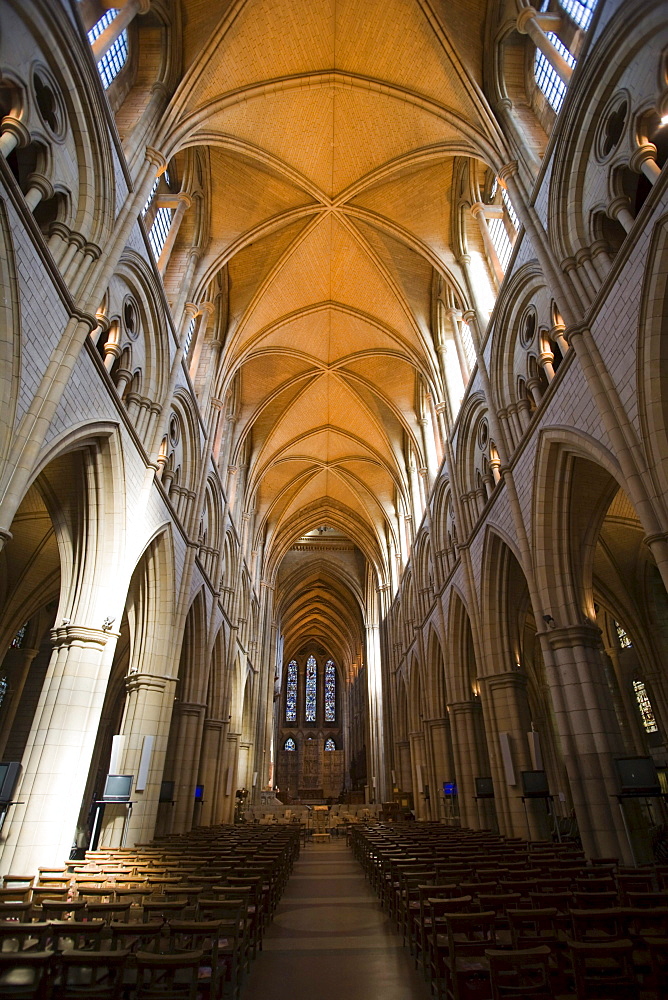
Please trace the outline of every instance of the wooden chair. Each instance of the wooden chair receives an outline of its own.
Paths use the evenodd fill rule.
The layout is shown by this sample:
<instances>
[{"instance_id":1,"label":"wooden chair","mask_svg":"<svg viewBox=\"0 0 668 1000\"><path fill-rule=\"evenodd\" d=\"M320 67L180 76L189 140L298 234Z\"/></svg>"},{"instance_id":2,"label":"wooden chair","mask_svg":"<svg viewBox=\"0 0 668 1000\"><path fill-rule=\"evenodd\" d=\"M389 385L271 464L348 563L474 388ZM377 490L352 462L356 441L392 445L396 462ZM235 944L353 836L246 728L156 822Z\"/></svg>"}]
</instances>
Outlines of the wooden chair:
<instances>
[{"instance_id":1,"label":"wooden chair","mask_svg":"<svg viewBox=\"0 0 668 1000\"><path fill-rule=\"evenodd\" d=\"M225 963L226 977L230 992L237 996L240 988L244 969L248 963L247 926L244 900L206 900L200 899L199 908L200 920L220 922L221 926L218 951L219 957Z\"/></svg>"},{"instance_id":2,"label":"wooden chair","mask_svg":"<svg viewBox=\"0 0 668 1000\"><path fill-rule=\"evenodd\" d=\"M638 985L634 973L632 957L633 943L627 939L598 943L569 941L568 946L571 959L577 1000L595 1000L600 997L606 1000L638 1000Z\"/></svg>"},{"instance_id":3,"label":"wooden chair","mask_svg":"<svg viewBox=\"0 0 668 1000\"><path fill-rule=\"evenodd\" d=\"M445 973L446 997L450 1000L465 1000L472 995L481 999L492 994L489 985L489 964L484 952L496 943L496 919L494 911L482 911L477 913L449 914L445 919L447 929L448 947L443 959Z\"/></svg>"},{"instance_id":4,"label":"wooden chair","mask_svg":"<svg viewBox=\"0 0 668 1000\"><path fill-rule=\"evenodd\" d=\"M52 946L55 952L67 950L91 951L100 950L102 939L106 932L106 924L103 920L75 921L49 921Z\"/></svg>"},{"instance_id":5,"label":"wooden chair","mask_svg":"<svg viewBox=\"0 0 668 1000\"><path fill-rule=\"evenodd\" d=\"M226 960L219 955L219 943L225 925L219 921L171 921L168 927L168 947L170 952L185 952L201 950L202 954L197 983L198 995L201 993L210 1000L220 1000L226 980Z\"/></svg>"},{"instance_id":6,"label":"wooden chair","mask_svg":"<svg viewBox=\"0 0 668 1000\"><path fill-rule=\"evenodd\" d=\"M160 950L167 931L166 925L158 920L150 923L138 922L113 921L109 924L110 944L111 950L123 950L133 953L140 950L156 952Z\"/></svg>"},{"instance_id":7,"label":"wooden chair","mask_svg":"<svg viewBox=\"0 0 668 1000\"><path fill-rule=\"evenodd\" d=\"M534 1000L554 1000L549 968L550 948L546 946L538 946L530 949L514 950L501 950L487 949L484 954L488 962L492 1000L520 1000L525 997Z\"/></svg>"},{"instance_id":8,"label":"wooden chair","mask_svg":"<svg viewBox=\"0 0 668 1000\"><path fill-rule=\"evenodd\" d=\"M198 973L203 956L202 950L197 950L172 954L158 954L140 951L136 953L137 972L136 989L136 1000L197 1000Z\"/></svg>"},{"instance_id":9,"label":"wooden chair","mask_svg":"<svg viewBox=\"0 0 668 1000\"><path fill-rule=\"evenodd\" d=\"M87 905L84 900L74 900L52 899L48 898L42 900L41 907L41 915L45 921L52 920L66 920L77 919L77 915L82 915Z\"/></svg>"},{"instance_id":10,"label":"wooden chair","mask_svg":"<svg viewBox=\"0 0 668 1000\"><path fill-rule=\"evenodd\" d=\"M571 909L571 917L572 937L576 941L602 942L608 940L619 940L625 937L625 932L626 923L622 909L618 907L612 907L599 910L591 909Z\"/></svg>"},{"instance_id":11,"label":"wooden chair","mask_svg":"<svg viewBox=\"0 0 668 1000\"><path fill-rule=\"evenodd\" d=\"M0 952L23 951L23 950L44 951L47 947L47 941L50 931L50 925L47 921L39 922L0 921Z\"/></svg>"},{"instance_id":12,"label":"wooden chair","mask_svg":"<svg viewBox=\"0 0 668 1000\"><path fill-rule=\"evenodd\" d=\"M37 951L24 950L13 952L0 952L0 996L5 1000L49 1000L51 993L51 983L54 967L53 963L54 955L51 950Z\"/></svg>"},{"instance_id":13,"label":"wooden chair","mask_svg":"<svg viewBox=\"0 0 668 1000\"><path fill-rule=\"evenodd\" d=\"M96 951L66 950L59 956L52 989L52 1000L121 1000L124 996L124 977L129 951Z\"/></svg>"}]
</instances>

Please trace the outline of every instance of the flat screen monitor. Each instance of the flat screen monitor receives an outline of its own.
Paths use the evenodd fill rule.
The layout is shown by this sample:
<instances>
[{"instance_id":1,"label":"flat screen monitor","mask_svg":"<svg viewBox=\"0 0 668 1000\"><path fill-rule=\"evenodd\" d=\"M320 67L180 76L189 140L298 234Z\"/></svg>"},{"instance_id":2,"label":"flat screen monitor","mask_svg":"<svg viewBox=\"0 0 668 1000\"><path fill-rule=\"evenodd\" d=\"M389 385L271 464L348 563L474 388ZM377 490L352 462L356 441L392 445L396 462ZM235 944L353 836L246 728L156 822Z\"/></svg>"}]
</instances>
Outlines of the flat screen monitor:
<instances>
[{"instance_id":1,"label":"flat screen monitor","mask_svg":"<svg viewBox=\"0 0 668 1000\"><path fill-rule=\"evenodd\" d=\"M21 768L21 762L2 762L0 765L0 804L6 804L12 801L14 791L19 775Z\"/></svg>"},{"instance_id":2,"label":"flat screen monitor","mask_svg":"<svg viewBox=\"0 0 668 1000\"><path fill-rule=\"evenodd\" d=\"M476 798L494 798L494 794L493 779L490 777L475 777L476 793Z\"/></svg>"},{"instance_id":3,"label":"flat screen monitor","mask_svg":"<svg viewBox=\"0 0 668 1000\"><path fill-rule=\"evenodd\" d=\"M200 803L203 799L204 789L203 785L200 784L195 786L195 801Z\"/></svg>"},{"instance_id":4,"label":"flat screen monitor","mask_svg":"<svg viewBox=\"0 0 668 1000\"><path fill-rule=\"evenodd\" d=\"M649 795L661 795L661 788L655 764L651 757L627 757L617 759L615 763L620 781L622 795L638 796Z\"/></svg>"},{"instance_id":5,"label":"flat screen monitor","mask_svg":"<svg viewBox=\"0 0 668 1000\"><path fill-rule=\"evenodd\" d=\"M161 783L159 802L172 802L174 798L174 781L168 780L163 780Z\"/></svg>"},{"instance_id":6,"label":"flat screen monitor","mask_svg":"<svg viewBox=\"0 0 668 1000\"><path fill-rule=\"evenodd\" d=\"M443 794L448 797L457 795L457 789L456 782L443 782Z\"/></svg>"},{"instance_id":7,"label":"flat screen monitor","mask_svg":"<svg viewBox=\"0 0 668 1000\"><path fill-rule=\"evenodd\" d=\"M521 771L523 795L526 798L536 797L537 798L549 797L549 790L546 772L542 770Z\"/></svg>"},{"instance_id":8,"label":"flat screen monitor","mask_svg":"<svg viewBox=\"0 0 668 1000\"><path fill-rule=\"evenodd\" d=\"M106 779L103 795L102 797L104 802L126 802L130 800L133 775L108 775Z\"/></svg>"}]
</instances>

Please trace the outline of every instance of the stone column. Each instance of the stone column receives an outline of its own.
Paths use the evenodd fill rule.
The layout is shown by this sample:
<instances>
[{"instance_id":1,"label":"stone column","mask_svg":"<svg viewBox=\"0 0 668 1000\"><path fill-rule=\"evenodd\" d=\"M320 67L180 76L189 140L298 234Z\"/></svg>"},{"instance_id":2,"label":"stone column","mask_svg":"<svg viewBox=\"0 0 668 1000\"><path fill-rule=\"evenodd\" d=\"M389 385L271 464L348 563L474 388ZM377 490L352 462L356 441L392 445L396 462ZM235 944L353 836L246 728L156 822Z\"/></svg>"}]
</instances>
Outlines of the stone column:
<instances>
[{"instance_id":1,"label":"stone column","mask_svg":"<svg viewBox=\"0 0 668 1000\"><path fill-rule=\"evenodd\" d=\"M136 15L146 13L150 6L150 0L114 0L114 5L118 10L116 16L106 28L91 45L93 56L96 62L99 62L129 25Z\"/></svg>"},{"instance_id":2,"label":"stone column","mask_svg":"<svg viewBox=\"0 0 668 1000\"><path fill-rule=\"evenodd\" d=\"M531 729L531 718L527 695L527 676L519 671L506 671L480 678L482 700L494 779L496 810L502 832L509 836L525 836L530 835L530 839L545 839L549 837L549 826L545 800L533 800L522 803L521 771L533 770L527 735ZM501 736L508 733L515 783L510 784L503 762L501 747Z\"/></svg>"},{"instance_id":3,"label":"stone column","mask_svg":"<svg viewBox=\"0 0 668 1000\"><path fill-rule=\"evenodd\" d=\"M184 192L180 192L177 196L159 195L156 203L158 207L175 208L170 224L170 227L157 264L160 273L163 277L185 214L192 204L192 198Z\"/></svg>"},{"instance_id":4,"label":"stone column","mask_svg":"<svg viewBox=\"0 0 668 1000\"><path fill-rule=\"evenodd\" d=\"M413 732L408 734L410 750L414 807L416 819L426 821L429 817L429 803L425 800L424 786L428 781L426 769L425 741L423 732ZM428 793L432 793L431 787Z\"/></svg>"},{"instance_id":5,"label":"stone column","mask_svg":"<svg viewBox=\"0 0 668 1000\"><path fill-rule=\"evenodd\" d=\"M413 794L414 792L411 768L410 744L407 739L396 743L397 751L397 756L398 772L396 776L400 790L406 792Z\"/></svg>"},{"instance_id":6,"label":"stone column","mask_svg":"<svg viewBox=\"0 0 668 1000\"><path fill-rule=\"evenodd\" d=\"M193 822L194 794L199 764L206 705L201 703L181 702L177 709L178 715L174 722L177 727L177 732L175 745L177 749L174 758L174 778L175 782L172 833L185 833L190 830Z\"/></svg>"},{"instance_id":7,"label":"stone column","mask_svg":"<svg viewBox=\"0 0 668 1000\"><path fill-rule=\"evenodd\" d=\"M431 766L430 794L431 798L431 819L441 819L444 814L444 802L442 792L442 786L445 781L455 781L455 773L450 734L450 725L449 718L440 718L425 721Z\"/></svg>"},{"instance_id":8,"label":"stone column","mask_svg":"<svg viewBox=\"0 0 668 1000\"><path fill-rule=\"evenodd\" d=\"M143 791L137 791L133 780L132 800L134 804L126 835L126 846L131 847L136 843L149 841L154 835L172 712L176 680L168 676L135 671L126 677L127 696L120 734L126 738L120 762L121 773L137 775L146 736L154 738L153 748L146 787ZM119 847L126 807L109 807L105 808L105 816L101 844Z\"/></svg>"},{"instance_id":9,"label":"stone column","mask_svg":"<svg viewBox=\"0 0 668 1000\"><path fill-rule=\"evenodd\" d=\"M546 29L556 34L561 26L561 15L552 13L539 13L531 7L525 7L518 15L516 23L517 31L521 34L527 34L536 46L543 54L563 82L568 85L574 71L547 36Z\"/></svg>"},{"instance_id":10,"label":"stone column","mask_svg":"<svg viewBox=\"0 0 668 1000\"><path fill-rule=\"evenodd\" d=\"M117 635L100 629L66 624L52 630L53 652L24 755L22 775L15 794L18 804L11 808L5 830L6 839L0 860L1 872L35 872L39 865L60 865L69 857L95 743Z\"/></svg>"},{"instance_id":11,"label":"stone column","mask_svg":"<svg viewBox=\"0 0 668 1000\"><path fill-rule=\"evenodd\" d=\"M232 823L236 801L235 793L240 784L238 771L239 767L239 742L241 737L240 733L228 733L226 740L226 747L224 757L224 764L222 794L219 803L219 811L215 821L219 823Z\"/></svg>"},{"instance_id":12,"label":"stone column","mask_svg":"<svg viewBox=\"0 0 668 1000\"><path fill-rule=\"evenodd\" d=\"M489 765L481 751L482 727L482 707L478 698L468 701L448 704L448 710L450 721L455 774L458 790L458 801L462 826L466 826L475 829L492 825L493 806L485 802L476 803L474 798L476 793L475 778L489 776Z\"/></svg>"},{"instance_id":13,"label":"stone column","mask_svg":"<svg viewBox=\"0 0 668 1000\"><path fill-rule=\"evenodd\" d=\"M498 284L500 286L504 279L504 271L499 260L498 256L487 222L488 211L495 206L487 206L480 203L476 203L471 206L471 211L479 226L486 252Z\"/></svg>"},{"instance_id":14,"label":"stone column","mask_svg":"<svg viewBox=\"0 0 668 1000\"><path fill-rule=\"evenodd\" d=\"M220 765L223 747L222 745L224 728L223 720L206 718L203 727L202 745L198 778L198 782L204 786L203 801L199 808L200 812L199 816L195 816L195 823L202 826L209 826L216 822L215 818L220 796Z\"/></svg>"},{"instance_id":15,"label":"stone column","mask_svg":"<svg viewBox=\"0 0 668 1000\"><path fill-rule=\"evenodd\" d=\"M619 789L613 759L625 751L606 676L599 629L592 625L583 624L552 629L541 634L541 640L547 644L552 655L546 658L547 677L554 707L556 725L560 737L583 848L589 856L616 856L625 864L631 863L631 855L620 812L615 796Z\"/></svg>"}]
</instances>

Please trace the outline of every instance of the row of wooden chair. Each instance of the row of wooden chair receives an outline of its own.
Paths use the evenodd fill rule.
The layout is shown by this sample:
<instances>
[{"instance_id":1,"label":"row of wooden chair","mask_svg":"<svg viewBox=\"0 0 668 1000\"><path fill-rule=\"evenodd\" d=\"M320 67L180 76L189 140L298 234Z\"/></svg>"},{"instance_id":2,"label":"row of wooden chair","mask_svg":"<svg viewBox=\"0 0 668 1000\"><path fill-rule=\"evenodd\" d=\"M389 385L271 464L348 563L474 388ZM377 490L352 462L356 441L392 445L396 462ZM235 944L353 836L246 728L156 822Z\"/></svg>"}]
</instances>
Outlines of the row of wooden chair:
<instances>
[{"instance_id":1,"label":"row of wooden chair","mask_svg":"<svg viewBox=\"0 0 668 1000\"><path fill-rule=\"evenodd\" d=\"M624 869L613 859L598 859L598 863L586 863L583 853L573 846L508 840L486 831L474 832L427 824L379 825L356 828L351 835L351 845L369 880L437 995L451 1000L514 997L618 997L663 1000L668 996L668 900L662 868Z\"/></svg>"},{"instance_id":2,"label":"row of wooden chair","mask_svg":"<svg viewBox=\"0 0 668 1000\"><path fill-rule=\"evenodd\" d=\"M108 849L87 853L85 859L56 868L40 869L35 877L6 874L1 888L7 892L0 904L0 996L25 1000L153 1000L236 997L276 906L299 851L299 830L281 828L241 831L235 827L218 827L128 850Z\"/></svg>"}]
</instances>

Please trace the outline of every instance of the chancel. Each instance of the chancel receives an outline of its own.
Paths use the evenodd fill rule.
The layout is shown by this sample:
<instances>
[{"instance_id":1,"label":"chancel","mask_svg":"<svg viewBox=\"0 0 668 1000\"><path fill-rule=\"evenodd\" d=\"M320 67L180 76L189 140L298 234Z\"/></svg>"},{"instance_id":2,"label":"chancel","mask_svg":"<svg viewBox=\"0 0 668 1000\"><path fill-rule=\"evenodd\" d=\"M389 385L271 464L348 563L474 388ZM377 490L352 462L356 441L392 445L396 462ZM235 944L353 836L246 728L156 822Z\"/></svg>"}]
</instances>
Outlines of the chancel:
<instances>
[{"instance_id":1,"label":"chancel","mask_svg":"<svg viewBox=\"0 0 668 1000\"><path fill-rule=\"evenodd\" d=\"M572 953L511 959L510 953L555 946L552 938L579 908L666 906L668 852L668 31L663 0L11 0L0 0L0 878L0 921L14 920L12 943L0 945L0 995L24 972L39 997L64 996L85 965L62 949L108 952L107 996L150 996L175 973L159 957L200 950L207 958L182 962L178 981L220 996L310 997L316 951L327 988L372 997L474 996L457 960L458 921L482 941L480 997L501 997L529 968L537 995L590 996L599 945L573 916ZM658 944L628 953L627 940L668 938L660 920L649 929L639 916L598 926L615 943L613 976L625 995L665 996L666 951ZM61 948L53 920L108 926L94 942L85 928ZM158 938L122 936L113 924L159 921ZM556 908L558 915L528 929L515 910ZM179 923L227 923L229 933L178 929ZM289 979L277 972L280 951L293 956ZM112 950L150 955L114 964Z\"/></svg>"}]
</instances>

